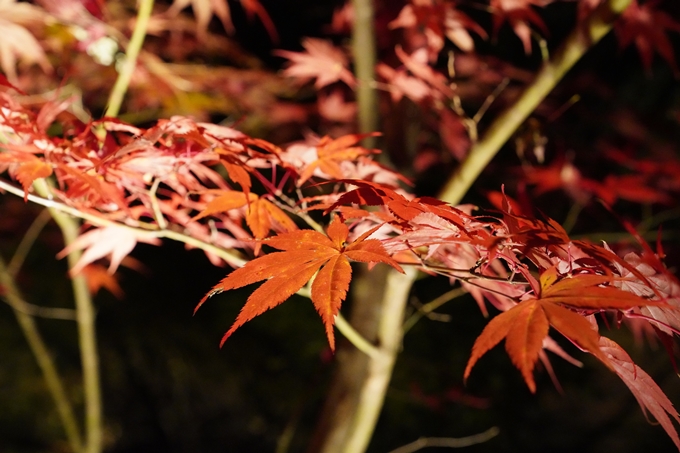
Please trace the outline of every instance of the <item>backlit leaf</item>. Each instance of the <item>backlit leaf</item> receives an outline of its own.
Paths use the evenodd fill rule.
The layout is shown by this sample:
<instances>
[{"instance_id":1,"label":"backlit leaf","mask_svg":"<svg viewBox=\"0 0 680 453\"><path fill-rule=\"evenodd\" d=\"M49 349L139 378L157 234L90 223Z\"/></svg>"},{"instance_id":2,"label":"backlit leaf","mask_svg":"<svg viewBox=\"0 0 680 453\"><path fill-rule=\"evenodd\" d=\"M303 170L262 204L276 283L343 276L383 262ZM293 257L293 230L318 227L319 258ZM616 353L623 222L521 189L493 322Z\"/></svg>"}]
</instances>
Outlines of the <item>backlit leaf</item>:
<instances>
[{"instance_id":1,"label":"backlit leaf","mask_svg":"<svg viewBox=\"0 0 680 453\"><path fill-rule=\"evenodd\" d=\"M335 318L346 295L351 279L351 269L348 259L364 262L383 262L402 272L401 267L385 251L379 241L361 237L347 246L349 228L336 216L328 228L327 235L311 230L302 230L283 233L264 240L264 244L283 251L271 253L247 262L245 266L232 272L214 287L197 305L196 310L212 295L225 291L242 287L264 280L263 284L251 294L232 326L223 337L222 344L239 327L248 321L285 301L299 290L319 271L312 285L311 295L312 303L322 318L331 350L335 347L333 327Z\"/></svg>"}]
</instances>

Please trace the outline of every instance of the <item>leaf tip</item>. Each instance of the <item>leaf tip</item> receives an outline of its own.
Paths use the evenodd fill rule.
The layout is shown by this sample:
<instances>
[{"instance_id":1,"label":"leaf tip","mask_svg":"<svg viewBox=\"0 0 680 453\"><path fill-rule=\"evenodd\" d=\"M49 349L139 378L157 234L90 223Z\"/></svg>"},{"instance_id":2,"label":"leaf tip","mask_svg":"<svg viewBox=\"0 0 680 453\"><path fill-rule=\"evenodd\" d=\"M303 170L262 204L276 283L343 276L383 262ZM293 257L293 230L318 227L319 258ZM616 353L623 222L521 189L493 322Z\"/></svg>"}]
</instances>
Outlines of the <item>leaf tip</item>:
<instances>
[{"instance_id":1,"label":"leaf tip","mask_svg":"<svg viewBox=\"0 0 680 453\"><path fill-rule=\"evenodd\" d=\"M335 352L335 341L333 328L333 324L331 323L326 325L326 333L330 349L332 354L336 353Z\"/></svg>"},{"instance_id":2,"label":"leaf tip","mask_svg":"<svg viewBox=\"0 0 680 453\"><path fill-rule=\"evenodd\" d=\"M220 288L213 288L202 298L196 306L193 311L193 315L195 315L198 310L205 302L208 299L214 295L222 292L223 290Z\"/></svg>"},{"instance_id":3,"label":"leaf tip","mask_svg":"<svg viewBox=\"0 0 680 453\"><path fill-rule=\"evenodd\" d=\"M231 335L231 333L234 331L231 329L225 333L222 338L219 344L219 348L221 349L226 341Z\"/></svg>"}]
</instances>

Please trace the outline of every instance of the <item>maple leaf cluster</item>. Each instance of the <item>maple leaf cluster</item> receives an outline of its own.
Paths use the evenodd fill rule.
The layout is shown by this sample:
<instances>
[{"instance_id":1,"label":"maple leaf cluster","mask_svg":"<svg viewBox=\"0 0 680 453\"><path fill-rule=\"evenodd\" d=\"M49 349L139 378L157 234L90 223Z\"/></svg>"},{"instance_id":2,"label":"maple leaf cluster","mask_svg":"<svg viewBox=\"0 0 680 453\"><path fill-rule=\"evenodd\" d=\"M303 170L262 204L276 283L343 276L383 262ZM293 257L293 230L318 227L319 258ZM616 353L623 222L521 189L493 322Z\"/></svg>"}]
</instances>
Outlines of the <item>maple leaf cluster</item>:
<instances>
[{"instance_id":1,"label":"maple leaf cluster","mask_svg":"<svg viewBox=\"0 0 680 453\"><path fill-rule=\"evenodd\" d=\"M78 273L100 258L109 256L111 274L139 241L155 244L171 230L199 242L216 263L225 260L242 267L229 274L200 301L197 310L211 295L265 281L250 297L222 341L249 320L284 302L309 283L311 299L323 322L331 349L335 345L333 326L352 279L351 262L385 263L401 271L403 266L415 266L427 273L444 276L468 290L486 314L486 302L502 312L488 324L474 345L465 374L466 378L483 354L505 338L506 350L531 390L535 391L533 372L538 359L550 367L544 349L569 357L550 337L550 327L618 373L678 444L670 419L679 416L660 396L650 398L642 386L654 388L654 395L664 395L642 370L637 369L632 379L627 360L612 341L599 336L595 316L642 320L665 336L680 331L680 285L651 249L621 258L606 246L571 239L555 220L526 217L515 212L511 200L501 194L501 214L473 215L473 206L453 206L432 198L415 198L399 187L402 178L371 160L372 151L358 145L363 135L314 138L282 148L263 140L250 138L231 128L174 116L145 129L108 118L84 124L69 113L69 102L47 103L36 110L21 104L21 98L9 88L0 93L2 144L0 171L17 181L25 198L33 197L34 185L52 177L55 182L48 192L53 201L86 214L89 227L60 256L79 248L86 251L71 272ZM325 232L311 214L320 213L332 218ZM46 132L57 123L64 132L57 137ZM214 250L242 250L230 259ZM267 190L259 196L252 192L254 180ZM325 180L335 184L317 185Z\"/></svg>"},{"instance_id":2,"label":"maple leaf cluster","mask_svg":"<svg viewBox=\"0 0 680 453\"><path fill-rule=\"evenodd\" d=\"M46 104L36 112L20 104L21 97L0 92L3 138L0 170L18 182L25 197L33 196L33 184L53 176L52 199L86 214L90 227L60 255L76 249L86 249L73 273L108 255L112 273L139 241L156 244L164 231L174 231L219 249L240 249L247 254L231 261L238 266L250 254L252 258L217 284L198 304L197 309L213 294L265 281L250 297L222 341L250 319L280 304L311 282L311 300L322 319L330 345L334 347L333 325L352 280L351 261L387 264L400 271L403 266L416 266L426 273L443 275L467 289L486 313L486 302L502 312L488 324L475 343L465 374L466 378L483 354L505 338L507 352L532 391L536 391L532 372L539 359L549 366L545 350L567 355L549 336L551 327L584 351L590 353L623 378L650 411L677 442L669 416L677 419L677 413L660 397L650 398L641 386L652 386L655 394L663 394L639 368L632 380L627 362L612 341L600 338L594 315L643 321L666 336L680 331L680 286L652 250L620 258L606 246L572 240L556 222L526 217L514 212L510 200L503 198L501 216L473 215L471 206L452 206L432 198L414 198L398 187L398 177L370 159L371 151L359 146L360 134L332 139L326 137L281 148L266 141L252 139L230 128L174 117L144 130L109 118L84 124L68 113L68 103ZM327 230L299 229L298 224L317 225L310 215L318 210L333 217ZM336 181L331 190L304 197L300 189L317 192L327 186L311 185L312 181ZM57 122L64 130L63 136L50 136L46 130ZM251 192L253 179L268 189L262 196ZM296 187L301 198L294 200L288 197Z\"/></svg>"}]
</instances>

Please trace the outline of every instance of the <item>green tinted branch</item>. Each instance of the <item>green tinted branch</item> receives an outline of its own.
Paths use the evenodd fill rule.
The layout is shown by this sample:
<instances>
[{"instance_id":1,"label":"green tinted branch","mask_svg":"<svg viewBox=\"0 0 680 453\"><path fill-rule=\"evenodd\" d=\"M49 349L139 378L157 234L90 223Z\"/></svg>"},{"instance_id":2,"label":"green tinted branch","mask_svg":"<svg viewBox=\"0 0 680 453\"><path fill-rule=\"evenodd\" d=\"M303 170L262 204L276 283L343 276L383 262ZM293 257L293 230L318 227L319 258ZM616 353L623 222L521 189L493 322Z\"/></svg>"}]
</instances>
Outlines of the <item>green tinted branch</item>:
<instances>
[{"instance_id":1,"label":"green tinted branch","mask_svg":"<svg viewBox=\"0 0 680 453\"><path fill-rule=\"evenodd\" d=\"M474 144L469 153L448 181L440 193L439 198L452 204L458 204L487 165L519 127L553 89L571 67L595 44L611 30L614 19L628 7L632 0L609 0L593 13L585 24L577 26L567 38L560 49L543 66L533 82L525 90L516 102L511 105L499 116L492 123L479 141Z\"/></svg>"},{"instance_id":2,"label":"green tinted branch","mask_svg":"<svg viewBox=\"0 0 680 453\"><path fill-rule=\"evenodd\" d=\"M96 315L91 295L84 275L80 274L72 276L72 285L74 297L79 338L79 346L82 365L84 398L85 404L85 445L82 453L99 453L102 449L102 406L101 391L95 322ZM79 222L73 217L55 208L48 208L53 218L61 230L65 245L67 246L73 243L79 236ZM45 198L50 192L46 180L39 180L34 183L35 190ZM67 257L68 267L73 269L83 253L77 250L70 253Z\"/></svg>"},{"instance_id":3,"label":"green tinted branch","mask_svg":"<svg viewBox=\"0 0 680 453\"><path fill-rule=\"evenodd\" d=\"M27 304L23 298L2 258L0 256L0 284L4 292L3 297L12 308L23 333L43 375L47 388L55 403L57 411L71 448L74 452L78 453L82 451L82 438L74 412L53 360L32 316L23 310Z\"/></svg>"},{"instance_id":4,"label":"green tinted branch","mask_svg":"<svg viewBox=\"0 0 680 453\"><path fill-rule=\"evenodd\" d=\"M118 77L110 94L106 111L104 116L109 117L114 117L118 116L122 103L123 99L128 88L145 38L151 13L153 8L154 0L139 0L139 7L135 27L132 36L127 46L125 58Z\"/></svg>"}]
</instances>

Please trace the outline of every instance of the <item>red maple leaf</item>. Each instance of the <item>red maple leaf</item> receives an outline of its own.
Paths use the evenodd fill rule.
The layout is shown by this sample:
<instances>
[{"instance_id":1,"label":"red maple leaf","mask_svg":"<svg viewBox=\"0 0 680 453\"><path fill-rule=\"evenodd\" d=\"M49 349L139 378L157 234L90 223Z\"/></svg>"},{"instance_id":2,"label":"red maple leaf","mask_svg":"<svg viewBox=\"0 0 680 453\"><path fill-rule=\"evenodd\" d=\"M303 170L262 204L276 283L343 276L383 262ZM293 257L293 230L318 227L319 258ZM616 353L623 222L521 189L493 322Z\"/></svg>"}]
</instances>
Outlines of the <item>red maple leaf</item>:
<instances>
[{"instance_id":1,"label":"red maple leaf","mask_svg":"<svg viewBox=\"0 0 680 453\"><path fill-rule=\"evenodd\" d=\"M531 392L535 392L536 388L533 376L533 370L550 326L554 328L584 351L590 352L611 368L607 356L599 347L600 337L585 317L575 310L598 311L611 309L626 310L656 303L614 287L598 285L612 282L611 276L581 274L558 280L557 269L551 268L543 273L540 278L540 288L538 296L523 301L507 311L494 318L485 328L475 342L464 375L466 380L477 361L488 351L505 338L506 350L513 363L521 372Z\"/></svg>"},{"instance_id":2,"label":"red maple leaf","mask_svg":"<svg viewBox=\"0 0 680 453\"><path fill-rule=\"evenodd\" d=\"M311 299L325 326L327 336L331 349L334 350L335 344L333 328L334 320L346 295L351 279L351 268L349 260L371 263L383 262L390 265L396 269L403 272L399 264L386 253L379 240L366 238L374 231L369 231L358 238L353 243L347 244L349 228L336 216L327 230L327 235L311 230L302 230L285 233L266 239L263 243L281 251L268 254L248 262L244 267L234 271L212 288L198 304L196 310L211 296L221 292L242 287L264 280L267 281L251 294L234 323L222 338L221 345L239 327L248 321L285 301L298 291L316 274L311 289Z\"/></svg>"},{"instance_id":3,"label":"red maple leaf","mask_svg":"<svg viewBox=\"0 0 680 453\"><path fill-rule=\"evenodd\" d=\"M284 71L285 76L298 77L307 80L316 78L315 87L319 89L341 80L351 87L355 86L356 82L352 73L348 68L348 59L344 52L333 45L328 41L316 38L305 38L302 43L306 52L296 52L281 50L275 52L275 54L290 60L291 64Z\"/></svg>"},{"instance_id":4,"label":"red maple leaf","mask_svg":"<svg viewBox=\"0 0 680 453\"><path fill-rule=\"evenodd\" d=\"M395 47L395 54L408 70L415 76L428 84L436 91L448 98L453 97L454 92L444 75L436 71L430 66L425 52L416 51L409 55L399 45Z\"/></svg>"},{"instance_id":5,"label":"red maple leaf","mask_svg":"<svg viewBox=\"0 0 680 453\"><path fill-rule=\"evenodd\" d=\"M622 14L619 21L615 25L615 30L620 41L620 46L624 48L634 42L637 48L645 68L651 68L652 58L655 51L661 55L676 72L678 71L675 58L676 53L667 35L668 31L680 32L680 24L667 13L656 9L660 1L651 1L641 5L634 0Z\"/></svg>"},{"instance_id":6,"label":"red maple leaf","mask_svg":"<svg viewBox=\"0 0 680 453\"><path fill-rule=\"evenodd\" d=\"M406 5L400 12L398 17L388 24L390 28L397 28L401 27L414 29L416 28L425 29L424 34L433 55L437 55L444 46L444 35L463 51L469 52L474 50L474 42L467 30L471 30L486 39L486 32L475 22L456 8L452 2L441 2L437 0L431 0Z\"/></svg>"},{"instance_id":7,"label":"red maple leaf","mask_svg":"<svg viewBox=\"0 0 680 453\"><path fill-rule=\"evenodd\" d=\"M526 54L531 53L531 30L528 24L532 24L541 30L544 35L548 33L546 26L540 17L530 6L537 5L543 6L553 0L491 0L490 6L494 10L493 23L494 33L497 33L503 22L507 20L515 33L521 39Z\"/></svg>"},{"instance_id":8,"label":"red maple leaf","mask_svg":"<svg viewBox=\"0 0 680 453\"><path fill-rule=\"evenodd\" d=\"M166 14L175 15L191 4L197 24L198 36L204 37L213 14L219 18L223 25L226 31L232 34L235 32L231 17L231 11L227 0L175 0ZM262 22L270 37L274 42L278 42L279 37L275 27L269 15L259 2L258 0L240 0L240 4L250 19L256 15Z\"/></svg>"},{"instance_id":9,"label":"red maple leaf","mask_svg":"<svg viewBox=\"0 0 680 453\"><path fill-rule=\"evenodd\" d=\"M672 423L671 417L680 424L680 417L670 400L648 374L633 362L629 355L615 342L605 337L600 337L600 348L607 358L607 363L623 381L633 394L644 412L650 412L680 450L680 438Z\"/></svg>"}]
</instances>

